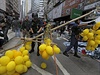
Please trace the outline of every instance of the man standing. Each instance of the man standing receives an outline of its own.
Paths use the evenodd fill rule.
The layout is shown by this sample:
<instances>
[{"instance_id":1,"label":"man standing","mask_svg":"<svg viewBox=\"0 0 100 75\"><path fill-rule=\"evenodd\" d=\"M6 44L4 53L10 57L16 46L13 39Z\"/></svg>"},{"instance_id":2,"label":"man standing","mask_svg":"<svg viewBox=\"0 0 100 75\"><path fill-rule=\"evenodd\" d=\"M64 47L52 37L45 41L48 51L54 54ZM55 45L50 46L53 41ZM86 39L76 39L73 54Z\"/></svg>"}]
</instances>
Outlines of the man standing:
<instances>
[{"instance_id":1,"label":"man standing","mask_svg":"<svg viewBox=\"0 0 100 75\"><path fill-rule=\"evenodd\" d=\"M30 36L29 32L31 24L29 20L29 18L30 17L26 16L24 21L23 22L22 26L23 36L23 37L27 36L25 37L30 37Z\"/></svg>"},{"instance_id":2,"label":"man standing","mask_svg":"<svg viewBox=\"0 0 100 75\"><path fill-rule=\"evenodd\" d=\"M14 18L14 19L12 23L14 27L15 31L15 36L17 37L21 37L20 31L21 25L19 19L18 21L18 17Z\"/></svg>"},{"instance_id":3,"label":"man standing","mask_svg":"<svg viewBox=\"0 0 100 75\"><path fill-rule=\"evenodd\" d=\"M94 21L90 23L86 24L81 24L81 21L79 20L77 20L74 25L73 25L71 29L72 31L71 35L70 46L69 45L63 53L65 56L69 57L68 53L67 53L73 46L75 51L74 55L75 57L80 58L80 56L78 56L77 51L78 53L77 47L78 49L78 43L79 33L81 32L80 27L85 26L96 23Z\"/></svg>"},{"instance_id":4,"label":"man standing","mask_svg":"<svg viewBox=\"0 0 100 75\"><path fill-rule=\"evenodd\" d=\"M2 23L6 24L2 27L2 28L4 35L4 43L6 43L9 39L7 35L8 31L10 27L10 23L11 25L9 18L8 20L8 16L6 15L4 15L3 18Z\"/></svg>"},{"instance_id":5,"label":"man standing","mask_svg":"<svg viewBox=\"0 0 100 75\"><path fill-rule=\"evenodd\" d=\"M35 37L37 35L38 27L39 23L38 18L33 17L32 20L30 29L30 33L31 37ZM35 42L32 42L32 46L31 44L32 48L29 52L30 53L34 52Z\"/></svg>"}]
</instances>

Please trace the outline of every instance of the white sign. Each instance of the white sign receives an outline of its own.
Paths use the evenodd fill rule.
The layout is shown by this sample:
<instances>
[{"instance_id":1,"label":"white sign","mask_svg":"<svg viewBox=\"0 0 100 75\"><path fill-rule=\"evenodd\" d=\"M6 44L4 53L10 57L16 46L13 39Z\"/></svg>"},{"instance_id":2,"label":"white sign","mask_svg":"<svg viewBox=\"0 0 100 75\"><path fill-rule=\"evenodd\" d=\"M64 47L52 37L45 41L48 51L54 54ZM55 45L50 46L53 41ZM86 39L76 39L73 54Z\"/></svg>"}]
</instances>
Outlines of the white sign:
<instances>
[{"instance_id":1,"label":"white sign","mask_svg":"<svg viewBox=\"0 0 100 75\"><path fill-rule=\"evenodd\" d=\"M53 11L53 19L60 17L61 17L62 9L62 4L60 4L60 5L54 8Z\"/></svg>"},{"instance_id":2,"label":"white sign","mask_svg":"<svg viewBox=\"0 0 100 75\"><path fill-rule=\"evenodd\" d=\"M97 2L96 2L92 4L88 5L84 7L84 10L86 10L94 8L98 5L100 5L100 1L99 1Z\"/></svg>"}]
</instances>

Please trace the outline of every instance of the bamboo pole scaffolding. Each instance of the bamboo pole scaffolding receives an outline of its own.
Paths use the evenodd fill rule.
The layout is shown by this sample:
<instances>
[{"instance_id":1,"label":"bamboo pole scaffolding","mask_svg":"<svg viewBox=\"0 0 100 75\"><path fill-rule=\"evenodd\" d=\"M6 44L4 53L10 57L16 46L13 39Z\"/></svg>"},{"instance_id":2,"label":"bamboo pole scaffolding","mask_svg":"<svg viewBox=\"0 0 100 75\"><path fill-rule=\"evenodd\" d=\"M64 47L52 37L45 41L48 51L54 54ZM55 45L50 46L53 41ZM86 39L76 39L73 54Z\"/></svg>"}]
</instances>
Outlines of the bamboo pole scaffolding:
<instances>
[{"instance_id":1,"label":"bamboo pole scaffolding","mask_svg":"<svg viewBox=\"0 0 100 75\"><path fill-rule=\"evenodd\" d=\"M81 16L76 18L69 21L64 24L58 26L50 30L53 31L60 28L69 24L70 23L82 18L86 16L87 16L95 11L96 10L93 10ZM43 35L45 33L42 33L36 36L29 41L31 41ZM25 40L28 40L28 38L25 39ZM21 39L24 40L22 37Z\"/></svg>"},{"instance_id":2,"label":"bamboo pole scaffolding","mask_svg":"<svg viewBox=\"0 0 100 75\"><path fill-rule=\"evenodd\" d=\"M10 50L20 46L25 43L21 43L19 44L18 44L10 48L8 48L4 50L0 50L0 53L2 53L8 50Z\"/></svg>"}]
</instances>

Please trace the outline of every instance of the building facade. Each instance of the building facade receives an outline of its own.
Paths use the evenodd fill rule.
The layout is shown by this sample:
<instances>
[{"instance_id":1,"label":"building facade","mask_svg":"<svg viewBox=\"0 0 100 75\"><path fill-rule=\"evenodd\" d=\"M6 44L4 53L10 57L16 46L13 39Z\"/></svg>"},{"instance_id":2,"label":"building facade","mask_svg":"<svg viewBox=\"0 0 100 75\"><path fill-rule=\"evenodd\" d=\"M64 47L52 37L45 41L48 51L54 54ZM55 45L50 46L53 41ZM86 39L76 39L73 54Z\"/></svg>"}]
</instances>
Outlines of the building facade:
<instances>
[{"instance_id":1,"label":"building facade","mask_svg":"<svg viewBox=\"0 0 100 75\"><path fill-rule=\"evenodd\" d=\"M5 11L10 15L12 15L14 13L18 15L19 13L19 7L20 3L19 5L20 1L21 0L0 0L0 9L4 10Z\"/></svg>"},{"instance_id":2,"label":"building facade","mask_svg":"<svg viewBox=\"0 0 100 75\"><path fill-rule=\"evenodd\" d=\"M39 3L39 8L38 17L40 18L44 18L44 0L40 0Z\"/></svg>"},{"instance_id":3,"label":"building facade","mask_svg":"<svg viewBox=\"0 0 100 75\"><path fill-rule=\"evenodd\" d=\"M52 20L56 20L54 19L59 20L67 20L69 18L70 20L70 16L73 8L83 11L81 12L84 14L92 10L93 9L95 9L97 5L100 5L100 1L98 0L48 0L47 5L47 9L48 7L47 11L48 19ZM91 16L93 16L92 13Z\"/></svg>"},{"instance_id":4,"label":"building facade","mask_svg":"<svg viewBox=\"0 0 100 75\"><path fill-rule=\"evenodd\" d=\"M31 0L31 9L32 13L37 14L39 11L39 0Z\"/></svg>"},{"instance_id":5,"label":"building facade","mask_svg":"<svg viewBox=\"0 0 100 75\"><path fill-rule=\"evenodd\" d=\"M38 17L41 18L45 18L45 15L46 11L44 10L47 10L47 1L49 0L31 0L31 9L32 13L36 14L34 15L38 14Z\"/></svg>"},{"instance_id":6,"label":"building facade","mask_svg":"<svg viewBox=\"0 0 100 75\"><path fill-rule=\"evenodd\" d=\"M0 9L6 11L6 4L5 0L0 0Z\"/></svg>"},{"instance_id":7,"label":"building facade","mask_svg":"<svg viewBox=\"0 0 100 75\"><path fill-rule=\"evenodd\" d=\"M19 5L20 0L6 0L6 11L8 11L8 13L14 13L18 15L19 13L19 7L20 3Z\"/></svg>"}]
</instances>

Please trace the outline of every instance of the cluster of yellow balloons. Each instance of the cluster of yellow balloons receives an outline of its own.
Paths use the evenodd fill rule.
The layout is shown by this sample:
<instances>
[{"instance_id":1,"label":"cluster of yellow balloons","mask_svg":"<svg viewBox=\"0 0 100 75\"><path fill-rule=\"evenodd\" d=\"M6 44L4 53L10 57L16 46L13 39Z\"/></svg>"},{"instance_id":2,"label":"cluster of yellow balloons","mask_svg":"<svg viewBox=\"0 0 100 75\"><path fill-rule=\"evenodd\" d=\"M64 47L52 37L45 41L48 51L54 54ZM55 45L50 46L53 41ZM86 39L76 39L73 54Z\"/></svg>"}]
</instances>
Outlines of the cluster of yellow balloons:
<instances>
[{"instance_id":1,"label":"cluster of yellow balloons","mask_svg":"<svg viewBox=\"0 0 100 75\"><path fill-rule=\"evenodd\" d=\"M39 46L39 53L42 57L44 59L48 60L50 56L53 56L55 54L59 54L60 53L60 49L55 45L50 44L53 42L48 38L45 38L44 41L44 43Z\"/></svg>"},{"instance_id":2,"label":"cluster of yellow balloons","mask_svg":"<svg viewBox=\"0 0 100 75\"><path fill-rule=\"evenodd\" d=\"M26 43L28 44L26 44L22 47L18 50L20 51L16 50L9 50L5 52L4 56L0 57L0 75L19 75L23 73L27 72L28 68L31 67L31 63L32 64L29 58L29 56L28 49L31 48L27 45L29 45L29 42Z\"/></svg>"},{"instance_id":3,"label":"cluster of yellow balloons","mask_svg":"<svg viewBox=\"0 0 100 75\"><path fill-rule=\"evenodd\" d=\"M100 31L99 26L100 28L100 22L98 22L92 27L94 28L88 29L82 30L84 31L80 34L83 38L83 41L87 41L87 44L86 49L89 50L94 51L95 49L96 48L97 48L100 43Z\"/></svg>"}]
</instances>

